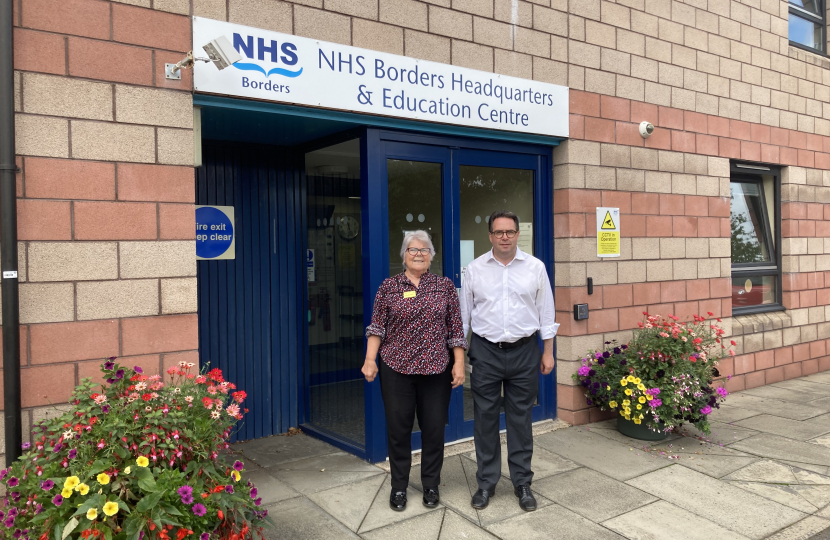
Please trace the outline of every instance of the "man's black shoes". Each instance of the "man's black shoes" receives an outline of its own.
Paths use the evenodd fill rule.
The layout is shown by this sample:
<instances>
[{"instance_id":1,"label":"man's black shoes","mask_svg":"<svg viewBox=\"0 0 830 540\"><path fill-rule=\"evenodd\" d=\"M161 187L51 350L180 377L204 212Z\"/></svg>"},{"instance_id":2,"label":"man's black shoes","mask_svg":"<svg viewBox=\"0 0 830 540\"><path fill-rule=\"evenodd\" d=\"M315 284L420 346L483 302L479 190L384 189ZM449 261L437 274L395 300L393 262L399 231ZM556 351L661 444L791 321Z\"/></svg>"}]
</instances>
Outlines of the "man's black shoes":
<instances>
[{"instance_id":1,"label":"man's black shoes","mask_svg":"<svg viewBox=\"0 0 830 540\"><path fill-rule=\"evenodd\" d=\"M471 506L477 510L481 510L487 507L490 499L495 493L495 489L486 490L482 489L478 489L472 498L471 502Z\"/></svg>"},{"instance_id":2,"label":"man's black shoes","mask_svg":"<svg viewBox=\"0 0 830 540\"><path fill-rule=\"evenodd\" d=\"M424 488L423 499L423 505L428 508L435 508L438 506L440 498L438 488L436 487L434 488Z\"/></svg>"},{"instance_id":3,"label":"man's black shoes","mask_svg":"<svg viewBox=\"0 0 830 540\"><path fill-rule=\"evenodd\" d=\"M520 507L525 511L533 511L537 509L537 502L530 489L530 485L522 485L514 488L514 493L518 498Z\"/></svg>"},{"instance_id":4,"label":"man's black shoes","mask_svg":"<svg viewBox=\"0 0 830 540\"><path fill-rule=\"evenodd\" d=\"M407 496L405 490L397 490L393 488L391 492L389 503L391 508L396 511L404 511L406 507L407 501Z\"/></svg>"}]
</instances>

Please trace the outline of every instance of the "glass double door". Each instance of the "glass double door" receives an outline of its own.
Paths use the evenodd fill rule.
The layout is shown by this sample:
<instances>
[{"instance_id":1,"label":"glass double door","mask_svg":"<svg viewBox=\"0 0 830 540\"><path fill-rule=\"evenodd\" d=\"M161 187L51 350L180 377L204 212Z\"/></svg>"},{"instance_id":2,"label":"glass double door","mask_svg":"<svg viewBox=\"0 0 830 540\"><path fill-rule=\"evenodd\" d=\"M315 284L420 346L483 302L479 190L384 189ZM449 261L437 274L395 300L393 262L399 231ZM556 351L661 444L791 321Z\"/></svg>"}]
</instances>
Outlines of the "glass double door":
<instances>
[{"instance_id":1,"label":"glass double door","mask_svg":"<svg viewBox=\"0 0 830 540\"><path fill-rule=\"evenodd\" d=\"M544 259L535 248L551 238L537 238L533 226L539 222L543 204L537 204L540 177L546 177L541 169L543 159L536 155L457 148L385 140L382 144L382 173L387 192L386 199L388 226L388 276L402 272L401 250L403 237L408 231L423 230L430 234L436 253L429 271L451 278L460 293L466 267L475 259L491 250L488 220L491 213L498 210L508 210L517 214L520 220L519 249ZM473 399L470 383L470 367L465 354L467 376L464 385L453 390L445 436L447 442L473 436ZM540 420L545 417L541 404L545 396L544 383L534 410L534 420ZM420 448L420 434L416 419L413 435L413 449Z\"/></svg>"}]
</instances>

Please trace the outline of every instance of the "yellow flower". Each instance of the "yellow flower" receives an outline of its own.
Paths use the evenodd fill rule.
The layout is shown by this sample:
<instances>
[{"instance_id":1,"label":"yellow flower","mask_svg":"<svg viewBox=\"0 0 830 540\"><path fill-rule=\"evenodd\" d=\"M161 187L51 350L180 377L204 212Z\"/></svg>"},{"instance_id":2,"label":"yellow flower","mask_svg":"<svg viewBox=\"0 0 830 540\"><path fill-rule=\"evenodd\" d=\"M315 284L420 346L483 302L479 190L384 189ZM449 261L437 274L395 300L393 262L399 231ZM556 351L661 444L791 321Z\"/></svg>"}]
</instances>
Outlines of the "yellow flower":
<instances>
[{"instance_id":1,"label":"yellow flower","mask_svg":"<svg viewBox=\"0 0 830 540\"><path fill-rule=\"evenodd\" d=\"M627 396L631 396L632 395L632 391L631 389L627 389L626 388L625 393Z\"/></svg>"},{"instance_id":2,"label":"yellow flower","mask_svg":"<svg viewBox=\"0 0 830 540\"><path fill-rule=\"evenodd\" d=\"M64 484L64 488L74 489L80 482L79 478L76 476L71 476L66 479Z\"/></svg>"},{"instance_id":3,"label":"yellow flower","mask_svg":"<svg viewBox=\"0 0 830 540\"><path fill-rule=\"evenodd\" d=\"M624 399L622 403L624 407L628 407L630 405L630 401L626 399L625 401Z\"/></svg>"},{"instance_id":4,"label":"yellow flower","mask_svg":"<svg viewBox=\"0 0 830 540\"><path fill-rule=\"evenodd\" d=\"M239 472L235 470L233 470L231 474L231 475L234 479L234 480L238 482L241 478L241 476Z\"/></svg>"},{"instance_id":5,"label":"yellow flower","mask_svg":"<svg viewBox=\"0 0 830 540\"><path fill-rule=\"evenodd\" d=\"M65 498L69 498L73 494L73 490L70 488L64 487L62 490L61 495Z\"/></svg>"},{"instance_id":6,"label":"yellow flower","mask_svg":"<svg viewBox=\"0 0 830 540\"><path fill-rule=\"evenodd\" d=\"M123 472L126 474L130 474L131 472L131 467L129 466L125 468Z\"/></svg>"},{"instance_id":7,"label":"yellow flower","mask_svg":"<svg viewBox=\"0 0 830 540\"><path fill-rule=\"evenodd\" d=\"M641 420L637 418L633 419L634 423L638 425L641 424Z\"/></svg>"},{"instance_id":8,"label":"yellow flower","mask_svg":"<svg viewBox=\"0 0 830 540\"><path fill-rule=\"evenodd\" d=\"M643 392L646 390L646 387L642 384L641 383L637 385L638 389L639 390Z\"/></svg>"},{"instance_id":9,"label":"yellow flower","mask_svg":"<svg viewBox=\"0 0 830 540\"><path fill-rule=\"evenodd\" d=\"M110 476L105 473L101 473L97 475L97 480L101 485L105 485L109 483L110 481Z\"/></svg>"},{"instance_id":10,"label":"yellow flower","mask_svg":"<svg viewBox=\"0 0 830 540\"><path fill-rule=\"evenodd\" d=\"M86 512L86 517L90 520L94 520L97 518L98 512L96 508L91 508Z\"/></svg>"},{"instance_id":11,"label":"yellow flower","mask_svg":"<svg viewBox=\"0 0 830 540\"><path fill-rule=\"evenodd\" d=\"M82 483L77 486L76 485L75 491L77 491L82 495L86 495L89 491L90 487L86 484Z\"/></svg>"},{"instance_id":12,"label":"yellow flower","mask_svg":"<svg viewBox=\"0 0 830 540\"><path fill-rule=\"evenodd\" d=\"M610 389L610 385L607 385L606 388L607 391L610 391L611 387Z\"/></svg>"},{"instance_id":13,"label":"yellow flower","mask_svg":"<svg viewBox=\"0 0 830 540\"><path fill-rule=\"evenodd\" d=\"M610 400L609 405L612 408L616 408L617 406L617 402L615 401L611 401Z\"/></svg>"},{"instance_id":14,"label":"yellow flower","mask_svg":"<svg viewBox=\"0 0 830 540\"><path fill-rule=\"evenodd\" d=\"M646 397L646 399L649 401L651 401L655 398L650 394L649 393Z\"/></svg>"},{"instance_id":15,"label":"yellow flower","mask_svg":"<svg viewBox=\"0 0 830 540\"><path fill-rule=\"evenodd\" d=\"M643 415L641 413L639 416L639 419L643 420L641 419L643 419Z\"/></svg>"},{"instance_id":16,"label":"yellow flower","mask_svg":"<svg viewBox=\"0 0 830 540\"><path fill-rule=\"evenodd\" d=\"M642 409L642 405L638 404L637 403L637 407L636 405L637 410L641 410Z\"/></svg>"},{"instance_id":17,"label":"yellow flower","mask_svg":"<svg viewBox=\"0 0 830 540\"><path fill-rule=\"evenodd\" d=\"M634 378L632 382L633 382L637 385L640 385L641 383L641 379L639 378Z\"/></svg>"},{"instance_id":18,"label":"yellow flower","mask_svg":"<svg viewBox=\"0 0 830 540\"><path fill-rule=\"evenodd\" d=\"M119 507L117 502L110 501L110 502L105 503L103 507L103 511L107 516L111 516L115 515L118 511Z\"/></svg>"},{"instance_id":19,"label":"yellow flower","mask_svg":"<svg viewBox=\"0 0 830 540\"><path fill-rule=\"evenodd\" d=\"M136 464L140 467L147 467L149 463L149 461L147 457L143 456L139 456L136 460Z\"/></svg>"},{"instance_id":20,"label":"yellow flower","mask_svg":"<svg viewBox=\"0 0 830 540\"><path fill-rule=\"evenodd\" d=\"M620 381L621 386L625 386L629 383L628 382L625 378Z\"/></svg>"},{"instance_id":21,"label":"yellow flower","mask_svg":"<svg viewBox=\"0 0 830 540\"><path fill-rule=\"evenodd\" d=\"M641 396L638 398L638 402L642 404L643 402L644 404L646 400L645 397Z\"/></svg>"}]
</instances>

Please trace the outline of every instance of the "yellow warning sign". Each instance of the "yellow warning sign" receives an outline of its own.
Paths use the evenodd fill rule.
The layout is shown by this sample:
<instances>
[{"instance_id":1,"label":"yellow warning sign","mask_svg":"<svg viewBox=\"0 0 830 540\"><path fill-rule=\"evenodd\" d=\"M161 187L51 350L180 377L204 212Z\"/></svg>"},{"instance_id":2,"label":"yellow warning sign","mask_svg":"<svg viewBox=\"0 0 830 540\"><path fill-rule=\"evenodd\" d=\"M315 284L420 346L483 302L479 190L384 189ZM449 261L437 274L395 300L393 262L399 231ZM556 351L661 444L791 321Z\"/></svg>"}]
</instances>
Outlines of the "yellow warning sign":
<instances>
[{"instance_id":1,"label":"yellow warning sign","mask_svg":"<svg viewBox=\"0 0 830 540\"><path fill-rule=\"evenodd\" d=\"M617 228L615 224L611 215L610 211L606 211L606 213L602 224L601 229L605 229L616 230Z\"/></svg>"},{"instance_id":2,"label":"yellow warning sign","mask_svg":"<svg viewBox=\"0 0 830 540\"><path fill-rule=\"evenodd\" d=\"M597 250L598 256L619 256L620 252L620 235L619 231L598 231L597 236L598 243L597 246Z\"/></svg>"}]
</instances>

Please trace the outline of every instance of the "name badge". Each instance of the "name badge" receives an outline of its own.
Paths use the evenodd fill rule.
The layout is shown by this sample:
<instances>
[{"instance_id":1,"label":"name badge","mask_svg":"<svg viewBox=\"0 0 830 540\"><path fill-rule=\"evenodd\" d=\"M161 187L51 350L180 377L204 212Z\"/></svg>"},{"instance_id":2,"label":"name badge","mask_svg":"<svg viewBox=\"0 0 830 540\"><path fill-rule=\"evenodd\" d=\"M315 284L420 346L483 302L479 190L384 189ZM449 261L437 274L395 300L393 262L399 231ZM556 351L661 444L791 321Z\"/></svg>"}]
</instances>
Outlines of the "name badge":
<instances>
[{"instance_id":1,"label":"name badge","mask_svg":"<svg viewBox=\"0 0 830 540\"><path fill-rule=\"evenodd\" d=\"M403 298L412 298L416 297L416 291L407 291L403 293Z\"/></svg>"}]
</instances>

